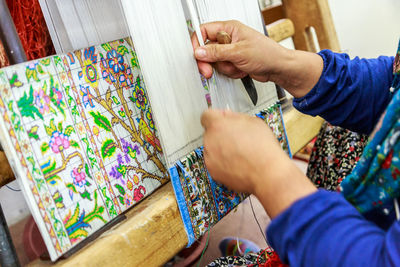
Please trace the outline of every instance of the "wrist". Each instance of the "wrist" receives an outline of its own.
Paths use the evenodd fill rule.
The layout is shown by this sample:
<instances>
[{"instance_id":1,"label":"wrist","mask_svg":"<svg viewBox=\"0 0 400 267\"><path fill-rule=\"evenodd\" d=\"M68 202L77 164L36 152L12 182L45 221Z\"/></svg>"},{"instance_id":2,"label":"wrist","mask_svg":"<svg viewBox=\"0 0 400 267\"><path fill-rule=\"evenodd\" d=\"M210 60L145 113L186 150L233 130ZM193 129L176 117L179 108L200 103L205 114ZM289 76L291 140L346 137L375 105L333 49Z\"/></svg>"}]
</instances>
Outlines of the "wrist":
<instances>
[{"instance_id":1,"label":"wrist","mask_svg":"<svg viewBox=\"0 0 400 267\"><path fill-rule=\"evenodd\" d=\"M313 193L317 190L313 184L309 180L293 162L288 158L279 162L271 163L275 165L269 164L269 168L265 168L265 173L261 180L255 188L253 194L260 200L268 215L272 218L274 218L291 206L296 201Z\"/></svg>"},{"instance_id":2,"label":"wrist","mask_svg":"<svg viewBox=\"0 0 400 267\"><path fill-rule=\"evenodd\" d=\"M323 58L317 54L309 52L296 50L290 50L285 48L287 51L283 55L280 66L275 74L272 81L276 83L285 89L296 98L299 98L304 96L316 85L319 80L323 70Z\"/></svg>"}]
</instances>

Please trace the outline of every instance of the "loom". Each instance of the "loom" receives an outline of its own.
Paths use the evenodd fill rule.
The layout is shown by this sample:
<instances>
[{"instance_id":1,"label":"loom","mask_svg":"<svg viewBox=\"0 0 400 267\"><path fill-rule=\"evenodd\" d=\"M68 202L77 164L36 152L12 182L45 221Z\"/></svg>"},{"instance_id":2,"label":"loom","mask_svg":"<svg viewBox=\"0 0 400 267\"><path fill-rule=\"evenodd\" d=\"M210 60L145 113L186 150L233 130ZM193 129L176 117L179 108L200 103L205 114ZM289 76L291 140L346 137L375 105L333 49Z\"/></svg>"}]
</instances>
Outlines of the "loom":
<instances>
[{"instance_id":1,"label":"loom","mask_svg":"<svg viewBox=\"0 0 400 267\"><path fill-rule=\"evenodd\" d=\"M155 162L161 172L149 173L152 178L166 179L166 167L172 177L190 244L205 232L207 226L194 230L190 225L195 221L205 225L214 224L237 205L244 197L227 190L213 182L207 174L202 157L201 144L202 129L199 122L200 114L207 108L206 93L193 58L187 25L187 12L179 0L157 1L127 1L95 1L67 1L63 0L49 1L42 0L41 3L55 47L60 56L6 69L2 75L4 88L15 86L11 81L14 74L22 71L17 68L31 68L27 80L27 84L35 85L30 79L37 81L48 81L46 75L58 75L62 89L63 79L71 84L72 90L76 90L75 101L82 98L84 108L93 107L89 97L96 95L101 106L101 96L106 96L107 105L112 105L111 99L116 104L125 103L121 92L117 94L105 88L102 92L93 84L97 84L97 79L91 80L89 66L93 49L107 52L107 56L99 59L102 64L108 64L106 71L114 68L116 64L123 64L117 68L124 69L134 67L130 61L126 66L123 57L139 62L140 68L136 67L135 71L136 81L130 78L123 80L119 74L118 81L113 81L117 76L110 77L112 86L118 91L123 81L128 90L131 86L135 93L133 102L138 103L138 93L147 90L154 116L158 131L147 130L151 121L145 121L144 113L148 113L149 109L144 109L137 114L138 129L144 140L140 145L150 158L156 155L164 165L164 169L154 160L149 166L148 159L142 157L143 171ZM259 99L257 106L252 104L240 82L232 80L217 74L214 80L209 81L212 103L220 103L219 107L229 106L233 110L259 116L276 127L276 132L281 135L282 145L288 148L279 107L269 108L278 101L274 84L264 84L256 83ZM46 217L40 218L41 211L35 205L31 190L21 171L23 167L15 158L12 141L7 135L8 121L2 124L2 134L9 161L21 183L50 252L51 258L55 260L80 242L83 238L73 232L71 227L77 223L69 221L76 216L82 216L84 223L89 224L89 220L78 206L69 211L70 215L61 210L59 217L53 220L63 221L71 243L64 236L56 240L66 239L67 244L55 246L54 237L46 232ZM257 1L239 0L221 1L196 1L199 17L202 23L214 20L238 19L264 33L264 28L259 12ZM227 203L224 212L207 214L209 220L194 218L190 211L186 211L193 203L188 202L188 197L184 192L189 186L195 190L207 192L216 191L234 200ZM185 179L192 179L195 174L191 168L193 163L198 164L208 188L186 183ZM65 136L71 137L72 130L68 130L61 124L56 124L51 120L42 126L46 129L53 129L46 133L53 138L55 132L59 131ZM114 155L115 146L109 139L101 142L103 160ZM116 199L125 205L115 213L120 214L132 205L121 199L130 186L125 188L120 185L112 184L121 195ZM99 111L91 110L90 114L101 128L107 130L107 121ZM143 184L135 189L135 196L148 194L160 185ZM82 163L81 167L72 170L75 183L78 176L82 177L82 168L86 168L86 175L100 178L89 170L88 163ZM128 153L140 155L133 144L125 144L126 139L113 139L121 142ZM75 187L68 186L70 198L77 192L78 181ZM123 105L122 114L131 114L131 106ZM52 173L47 163L40 163L43 173L48 171ZM54 175L46 177L52 187L52 179L65 179ZM52 196L55 204L61 199L53 191ZM90 198L98 199L101 186ZM79 192L82 198L88 198L89 191ZM43 154L51 148L42 144L41 149ZM117 120L116 115L112 115L110 121L115 125ZM97 125L97 134L86 126L88 133L98 135L99 131ZM124 39L131 33L135 51L129 39ZM160 150L162 145L165 162L162 162ZM87 83L92 84L94 92L85 87ZM120 177L113 169L107 174ZM99 223L90 234L103 226ZM79 131L79 124L74 124L75 132ZM139 108L146 107L147 103L141 102ZM52 147L53 153L59 153L59 149ZM86 74L76 72L80 67ZM68 97L70 91L60 92ZM38 113L31 113L31 117L36 118ZM108 57L116 50L114 58ZM149 132L153 134L151 138L145 135ZM111 66L110 60L118 60ZM91 205L84 206L82 199L82 208L87 208ZM3 114L12 111L4 109ZM49 72L43 71L42 64ZM60 75L68 73L67 78ZM64 155L63 160L71 158ZM36 89L28 94L37 93ZM130 120L132 128L135 122ZM52 110L60 108L55 105ZM134 174L131 181L135 181ZM65 199L69 196L61 196Z\"/></svg>"}]
</instances>

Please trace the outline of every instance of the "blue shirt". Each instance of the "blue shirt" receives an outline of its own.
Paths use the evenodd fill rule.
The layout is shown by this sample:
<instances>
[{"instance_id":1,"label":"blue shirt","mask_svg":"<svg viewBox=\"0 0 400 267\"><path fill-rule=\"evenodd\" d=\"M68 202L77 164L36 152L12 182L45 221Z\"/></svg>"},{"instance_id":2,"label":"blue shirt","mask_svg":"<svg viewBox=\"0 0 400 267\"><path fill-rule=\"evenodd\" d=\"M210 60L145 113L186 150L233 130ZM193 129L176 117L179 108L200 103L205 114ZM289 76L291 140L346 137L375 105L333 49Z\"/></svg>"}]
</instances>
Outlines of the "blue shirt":
<instances>
[{"instance_id":1,"label":"blue shirt","mask_svg":"<svg viewBox=\"0 0 400 267\"><path fill-rule=\"evenodd\" d=\"M379 227L376 223L380 219L371 217L371 221L366 219L338 193L319 190L318 192L299 200L273 220L267 230L268 238L271 245L277 252L283 261L293 266L400 266L400 222L394 222L385 230ZM357 58L350 60L346 54L338 54L325 50L319 53L324 61L324 70L318 83L305 97L294 100L294 106L302 112L311 115L320 115L332 124L363 133L370 133L381 116L391 99L390 87L393 80L392 66L394 57L380 57L376 59L361 59Z\"/></svg>"}]
</instances>

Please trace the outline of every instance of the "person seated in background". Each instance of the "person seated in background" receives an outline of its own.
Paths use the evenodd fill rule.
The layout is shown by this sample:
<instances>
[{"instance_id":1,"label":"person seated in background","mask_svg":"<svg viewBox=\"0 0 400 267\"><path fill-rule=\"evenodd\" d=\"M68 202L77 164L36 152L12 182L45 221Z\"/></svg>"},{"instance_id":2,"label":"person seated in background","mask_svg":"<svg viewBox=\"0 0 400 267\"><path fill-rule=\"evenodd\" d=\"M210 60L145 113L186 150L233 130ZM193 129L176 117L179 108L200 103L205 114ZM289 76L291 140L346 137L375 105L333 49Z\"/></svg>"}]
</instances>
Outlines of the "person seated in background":
<instances>
[{"instance_id":1,"label":"person seated in background","mask_svg":"<svg viewBox=\"0 0 400 267\"><path fill-rule=\"evenodd\" d=\"M398 140L400 136L400 63L398 53L396 58L382 56L376 59L350 59L348 55L325 50L317 54L287 49L260 33L236 21L207 23L201 26L203 38L210 41L208 45L199 47L197 39L193 36L193 45L200 72L207 78L211 77L214 68L231 78L242 78L249 74L252 78L262 82L272 81L289 91L295 97L293 104L300 111L307 114L321 116L333 125L338 125L356 132L369 134L371 140L365 149L362 157L352 173L343 180L340 193L318 190L281 149L267 125L257 118L224 110L207 110L200 119L204 128L204 155L208 171L215 180L236 191L253 194L259 199L272 221L267 230L268 240L283 262L292 266L400 266L400 229L397 199L400 195L400 144ZM221 30L232 36L232 44L216 44L216 36Z\"/></svg>"}]
</instances>

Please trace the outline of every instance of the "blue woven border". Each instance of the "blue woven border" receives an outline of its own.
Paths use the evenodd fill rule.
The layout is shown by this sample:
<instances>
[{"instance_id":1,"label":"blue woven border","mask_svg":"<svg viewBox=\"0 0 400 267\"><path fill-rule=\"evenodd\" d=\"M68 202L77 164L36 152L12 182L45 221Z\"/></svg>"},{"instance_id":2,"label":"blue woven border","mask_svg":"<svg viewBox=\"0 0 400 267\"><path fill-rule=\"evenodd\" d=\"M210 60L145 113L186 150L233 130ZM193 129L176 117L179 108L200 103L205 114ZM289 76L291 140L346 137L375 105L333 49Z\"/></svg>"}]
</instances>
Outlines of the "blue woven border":
<instances>
[{"instance_id":1,"label":"blue woven border","mask_svg":"<svg viewBox=\"0 0 400 267\"><path fill-rule=\"evenodd\" d=\"M188 243L187 247L190 247L196 240L194 235L194 231L192 226L191 221L189 214L189 212L180 181L179 175L178 172L177 167L174 166L169 169L169 172L171 176L171 180L175 194L178 206L180 211L181 217L185 227L184 227L187 234L188 239ZM184 171L183 167L181 164L180 168ZM176 163L179 165L180 163L181 162Z\"/></svg>"},{"instance_id":2,"label":"blue woven border","mask_svg":"<svg viewBox=\"0 0 400 267\"><path fill-rule=\"evenodd\" d=\"M286 129L283 117L282 107L283 106L279 105L279 109L282 123L284 131L286 141L288 146L288 151L290 159L291 158L293 157L290 146Z\"/></svg>"}]
</instances>

